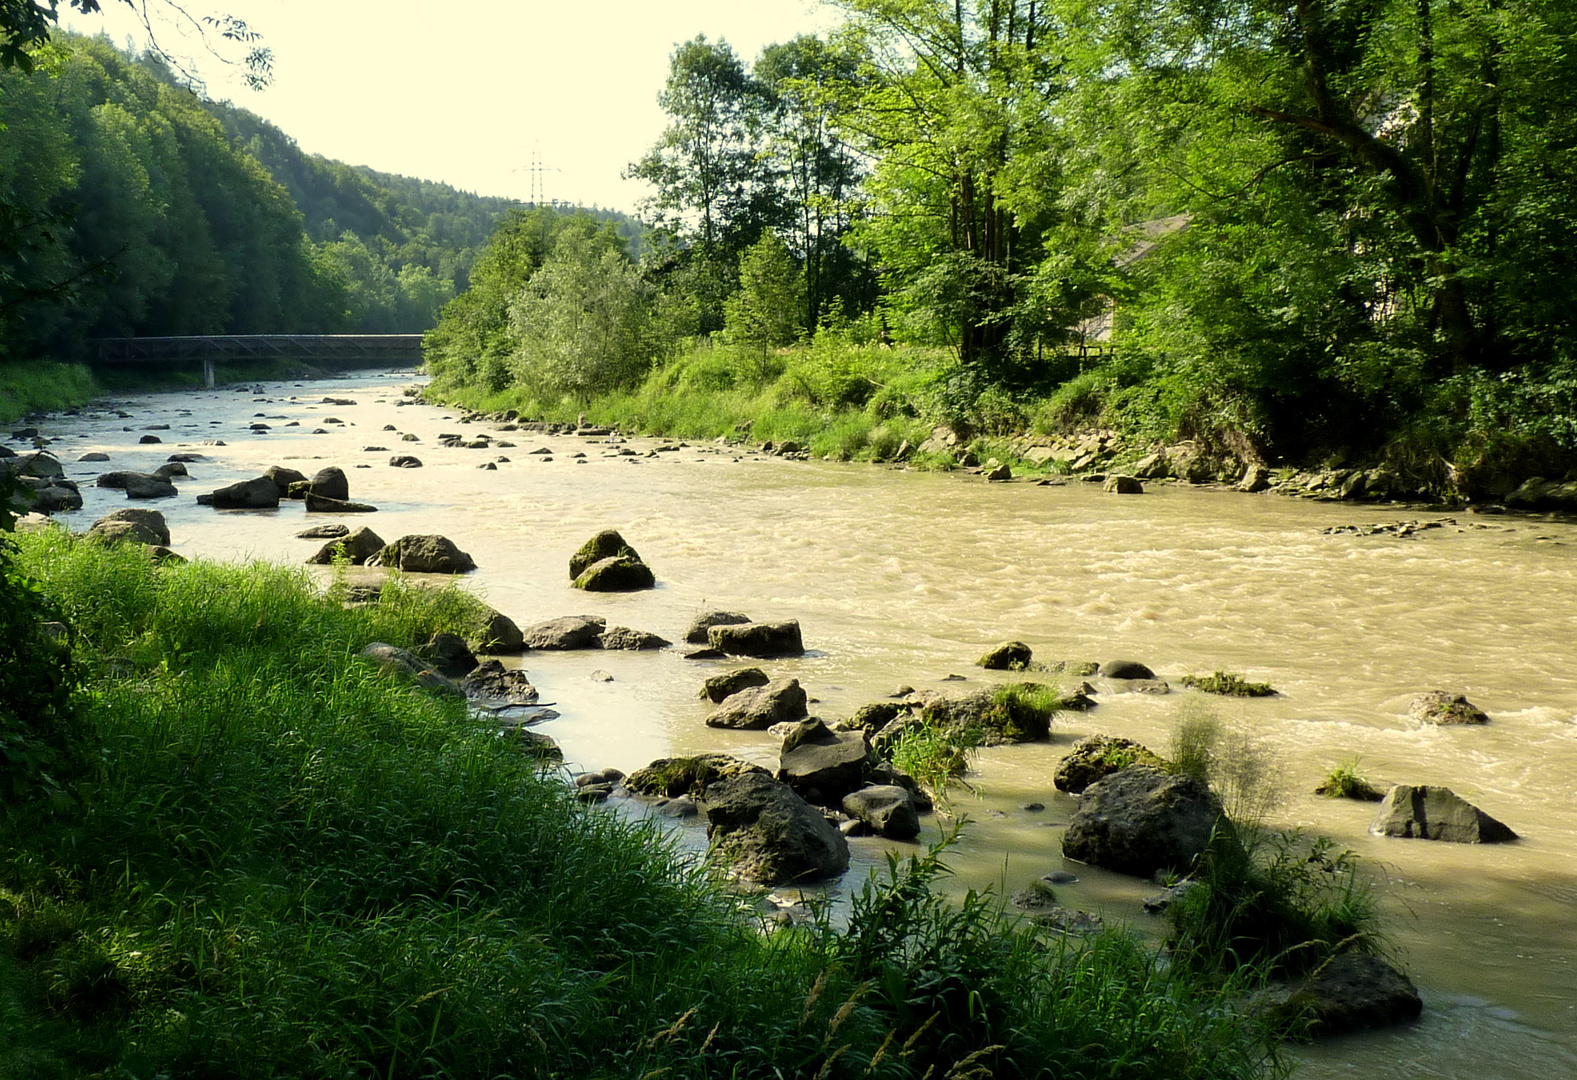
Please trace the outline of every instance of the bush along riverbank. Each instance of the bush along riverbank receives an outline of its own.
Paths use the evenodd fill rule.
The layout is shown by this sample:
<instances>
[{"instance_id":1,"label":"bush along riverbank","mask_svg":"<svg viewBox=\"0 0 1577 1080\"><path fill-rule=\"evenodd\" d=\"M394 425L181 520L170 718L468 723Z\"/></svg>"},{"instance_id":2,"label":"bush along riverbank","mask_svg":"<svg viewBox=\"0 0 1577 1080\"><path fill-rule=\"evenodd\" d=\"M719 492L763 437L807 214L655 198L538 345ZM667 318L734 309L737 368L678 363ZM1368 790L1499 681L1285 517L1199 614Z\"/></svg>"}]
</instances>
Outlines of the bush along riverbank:
<instances>
[{"instance_id":1,"label":"bush along riverbank","mask_svg":"<svg viewBox=\"0 0 1577 1080\"><path fill-rule=\"evenodd\" d=\"M478 640L488 611L458 591L386 587L373 602L346 609L297 572L265 565L157 564L141 544L92 541L50 528L6 542L3 702L4 855L0 865L0 1075L449 1076L976 1076L1253 1077L1283 1072L1257 1020L1231 1008L1258 976L1201 977L1118 931L1072 940L1008 919L989 897L946 903L929 886L945 870L940 853L900 861L858 889L846 929L822 920L771 930L705 866L678 854L656 829L577 802L571 785L457 697L434 693L357 658L371 641L412 647L442 629Z\"/></svg>"},{"instance_id":2,"label":"bush along riverbank","mask_svg":"<svg viewBox=\"0 0 1577 1080\"><path fill-rule=\"evenodd\" d=\"M537 393L528 382L502 381L496 389L440 371L423 393L427 402L462 409L475 421L604 427L630 434L724 442L792 458L876 462L928 470L963 470L995 479L1071 476L1096 483L1124 475L1145 483L1212 485L1328 501L1486 503L1521 509L1577 512L1577 483L1569 482L1561 455L1535 453L1532 444L1487 440L1469 429L1427 446L1399 439L1368 455L1325 454L1307 461L1268 461L1252 440L1216 433L1186 439L1124 406L1125 398L1082 378L1069 381L1048 394L1012 393L965 379L947 349L888 345L823 330L811 343L778 350L702 342L655 367L634 387L569 398Z\"/></svg>"}]
</instances>

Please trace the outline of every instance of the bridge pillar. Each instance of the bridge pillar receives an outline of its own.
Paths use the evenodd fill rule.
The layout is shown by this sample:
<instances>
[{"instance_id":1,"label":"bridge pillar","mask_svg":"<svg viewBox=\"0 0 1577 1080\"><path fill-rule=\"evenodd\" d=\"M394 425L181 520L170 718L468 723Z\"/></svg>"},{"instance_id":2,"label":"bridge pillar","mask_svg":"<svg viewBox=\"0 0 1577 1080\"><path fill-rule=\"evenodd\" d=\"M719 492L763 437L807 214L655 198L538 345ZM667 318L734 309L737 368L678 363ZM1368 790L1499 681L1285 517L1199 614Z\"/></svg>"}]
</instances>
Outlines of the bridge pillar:
<instances>
[{"instance_id":1,"label":"bridge pillar","mask_svg":"<svg viewBox=\"0 0 1577 1080\"><path fill-rule=\"evenodd\" d=\"M216 384L216 379L215 364L213 358L203 358L203 367L204 387L210 389L214 388Z\"/></svg>"}]
</instances>

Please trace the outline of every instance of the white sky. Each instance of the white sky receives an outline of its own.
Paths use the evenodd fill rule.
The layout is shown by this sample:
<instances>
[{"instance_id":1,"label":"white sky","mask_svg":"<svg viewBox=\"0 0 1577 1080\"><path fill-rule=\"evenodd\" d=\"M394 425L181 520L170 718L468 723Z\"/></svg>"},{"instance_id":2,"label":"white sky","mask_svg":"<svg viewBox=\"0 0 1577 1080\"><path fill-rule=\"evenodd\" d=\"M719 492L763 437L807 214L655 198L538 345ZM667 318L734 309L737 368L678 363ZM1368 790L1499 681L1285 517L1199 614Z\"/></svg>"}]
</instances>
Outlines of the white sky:
<instances>
[{"instance_id":1,"label":"white sky","mask_svg":"<svg viewBox=\"0 0 1577 1080\"><path fill-rule=\"evenodd\" d=\"M624 167L644 154L666 125L657 103L674 46L699 34L727 41L748 66L766 44L825 30L839 21L837 11L810 0L470 0L442 3L407 0L185 0L190 14L226 13L245 19L274 52L274 84L255 93L167 22L158 25L160 44L175 55L196 55L211 97L228 99L272 121L309 151L347 163L443 182L478 193L528 199L535 193L529 168L537 154L550 171L539 174L544 197L634 211L646 185L619 179ZM125 0L104 0L103 16L66 16L64 23L80 33L106 32L119 44L143 36Z\"/></svg>"}]
</instances>

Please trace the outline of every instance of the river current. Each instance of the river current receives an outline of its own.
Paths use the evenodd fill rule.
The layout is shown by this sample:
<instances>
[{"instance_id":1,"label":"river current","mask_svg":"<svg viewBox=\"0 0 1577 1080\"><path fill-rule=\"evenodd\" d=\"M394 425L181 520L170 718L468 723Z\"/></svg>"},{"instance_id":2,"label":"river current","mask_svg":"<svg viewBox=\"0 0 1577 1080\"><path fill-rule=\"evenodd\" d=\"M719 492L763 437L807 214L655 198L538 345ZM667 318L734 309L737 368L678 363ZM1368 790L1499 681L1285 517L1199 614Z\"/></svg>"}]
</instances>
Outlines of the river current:
<instances>
[{"instance_id":1,"label":"river current","mask_svg":"<svg viewBox=\"0 0 1577 1080\"><path fill-rule=\"evenodd\" d=\"M1277 763L1279 800L1267 820L1327 835L1360 855L1382 896L1388 932L1426 1004L1418 1023L1294 1049L1300 1077L1572 1078L1577 1072L1577 526L1547 520L1297 500L1155 484L1144 497L1115 496L1076 481L1050 486L837 463L799 463L706 444L645 454L673 442L504 433L440 408L400 403L410 374L359 374L341 379L123 397L38 423L87 502L59 519L78 530L125 501L123 492L92 486L100 471L154 468L174 452L201 453L178 497L144 504L164 512L182 556L301 563L318 545L294 533L331 518L287 502L277 511L215 513L193 496L282 464L309 474L328 464L346 469L353 497L380 510L359 520L383 537L442 532L477 560L468 584L522 626L564 614L591 614L679 641L694 614L715 608L800 620L809 654L764 666L805 684L816 716L839 718L905 684L924 690L957 673L964 689L1007 677L971 665L994 642L1023 639L1041 660L1138 658L1174 686L1171 695L1120 694L1099 679L1096 710L1057 717L1051 743L985 750L952 808L971 820L949 857L958 885L1010 893L1062 865L1059 840L1073 801L1052 789L1051 771L1072 740L1095 731L1134 738L1163 752L1183 711L1205 709L1258 744ZM720 748L770 765L777 747L766 733L708 730L696 688L718 664L684 660L678 648L651 653L528 653L519 661L560 716L535 728L559 741L572 768L632 770L657 757ZM1335 764L1355 759L1371 781L1445 784L1518 832L1517 843L1479 847L1372 837L1373 804L1318 798L1311 791ZM616 527L656 571L658 589L634 594L586 594L570 589L567 558L595 530ZM1060 901L1154 933L1138 903L1154 886L1070 864L1082 880L1057 889ZM1429 727L1407 716L1412 694L1435 688L1464 693L1492 717L1481 727ZM1179 676L1220 669L1274 685L1278 697L1236 701L1179 690ZM1409 535L1325 533L1329 527L1406 521L1442 523ZM516 444L484 450L439 447L440 433L481 434ZM891 843L857 838L854 876L881 865ZM422 469L390 468L395 453L416 454ZM78 463L89 450L109 454L107 462Z\"/></svg>"}]
</instances>

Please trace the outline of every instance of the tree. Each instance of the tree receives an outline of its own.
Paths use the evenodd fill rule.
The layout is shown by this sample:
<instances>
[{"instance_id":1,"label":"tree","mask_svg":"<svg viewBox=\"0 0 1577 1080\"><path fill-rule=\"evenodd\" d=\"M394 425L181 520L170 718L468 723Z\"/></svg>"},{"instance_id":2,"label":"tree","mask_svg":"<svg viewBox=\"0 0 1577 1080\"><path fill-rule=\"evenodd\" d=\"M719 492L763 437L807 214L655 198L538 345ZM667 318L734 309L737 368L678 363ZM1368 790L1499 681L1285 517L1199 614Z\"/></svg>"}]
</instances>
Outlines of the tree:
<instances>
[{"instance_id":1,"label":"tree","mask_svg":"<svg viewBox=\"0 0 1577 1080\"><path fill-rule=\"evenodd\" d=\"M864 162L836 136L836 86L852 86L860 77L855 57L847 50L812 36L800 36L786 43L767 46L754 65L754 77L771 93L771 104L765 115L764 158L774 171L784 211L783 218L792 249L804 268L806 300L804 330L813 334L829 301L836 297L843 312L867 310L874 300L874 280L868 266L844 243L859 207Z\"/></svg>"},{"instance_id":2,"label":"tree","mask_svg":"<svg viewBox=\"0 0 1577 1080\"><path fill-rule=\"evenodd\" d=\"M877 252L897 309L919 333L956 347L963 366L977 379L1018 381L1035 377L1033 361L1044 338L1061 339L1068 313L1049 303L1060 291L1044 288L1032 299L1031 290L1046 252L1047 233L1057 224L1057 171L1036 169L1056 160L1045 152L1057 129L1051 109L1061 93L1053 23L1038 0L849 0L846 40L861 58L860 78L843 84L836 114L839 130L875 161L867 185L871 211L855 227L855 239Z\"/></svg>"},{"instance_id":3,"label":"tree","mask_svg":"<svg viewBox=\"0 0 1577 1080\"><path fill-rule=\"evenodd\" d=\"M519 383L539 400L586 399L631 385L647 372L653 355L650 335L651 291L621 248L580 230L567 230L560 236L548 258L530 278L510 308L510 326L514 349L510 364Z\"/></svg>"},{"instance_id":4,"label":"tree","mask_svg":"<svg viewBox=\"0 0 1577 1080\"><path fill-rule=\"evenodd\" d=\"M702 331L721 328L723 299L734 289L738 255L782 216L770 171L760 159L763 114L771 106L767 89L749 75L726 42L711 43L700 36L679 46L671 58L669 78L658 101L672 121L655 146L625 174L652 184L656 192L646 203L655 229L667 248L667 276L698 297L702 311Z\"/></svg>"},{"instance_id":5,"label":"tree","mask_svg":"<svg viewBox=\"0 0 1577 1080\"><path fill-rule=\"evenodd\" d=\"M724 337L730 342L766 349L790 345L805 331L806 283L782 239L769 231L740 257L739 291L727 301Z\"/></svg>"}]
</instances>

